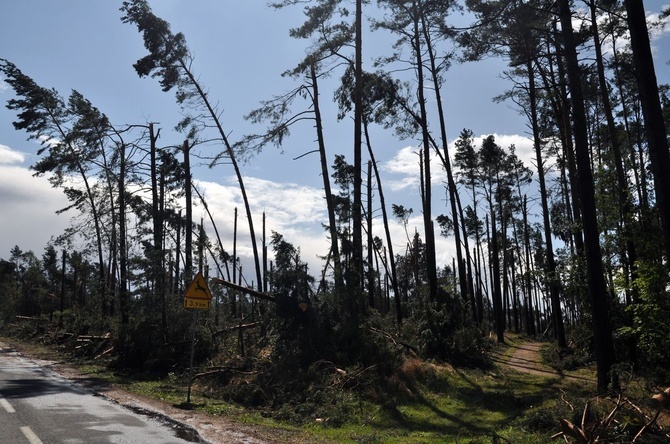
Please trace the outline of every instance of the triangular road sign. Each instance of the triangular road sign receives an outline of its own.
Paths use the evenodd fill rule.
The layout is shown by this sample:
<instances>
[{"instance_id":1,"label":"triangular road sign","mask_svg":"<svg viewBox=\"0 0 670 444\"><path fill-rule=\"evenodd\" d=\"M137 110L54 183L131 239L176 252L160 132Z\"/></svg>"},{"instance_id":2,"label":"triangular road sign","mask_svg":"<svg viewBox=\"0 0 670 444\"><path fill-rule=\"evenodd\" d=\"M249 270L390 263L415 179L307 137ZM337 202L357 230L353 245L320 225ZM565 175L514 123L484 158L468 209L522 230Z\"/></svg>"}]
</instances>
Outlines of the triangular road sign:
<instances>
[{"instance_id":1,"label":"triangular road sign","mask_svg":"<svg viewBox=\"0 0 670 444\"><path fill-rule=\"evenodd\" d=\"M184 298L195 299L201 299L210 300L212 299L212 295L206 281L201 273L197 273L193 281L189 286L184 295Z\"/></svg>"}]
</instances>

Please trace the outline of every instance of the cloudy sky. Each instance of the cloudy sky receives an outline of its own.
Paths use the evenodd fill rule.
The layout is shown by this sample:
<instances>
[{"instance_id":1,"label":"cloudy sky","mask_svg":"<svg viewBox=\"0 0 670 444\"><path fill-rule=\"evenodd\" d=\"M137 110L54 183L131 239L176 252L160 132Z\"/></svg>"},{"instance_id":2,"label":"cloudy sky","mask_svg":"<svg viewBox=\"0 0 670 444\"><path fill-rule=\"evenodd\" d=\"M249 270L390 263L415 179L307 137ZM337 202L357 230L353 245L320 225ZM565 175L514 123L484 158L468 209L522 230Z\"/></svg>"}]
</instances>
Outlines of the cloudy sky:
<instances>
[{"instance_id":1,"label":"cloudy sky","mask_svg":"<svg viewBox=\"0 0 670 444\"><path fill-rule=\"evenodd\" d=\"M173 93L163 93L155 79L139 79L131 65L147 53L136 27L121 22L120 1L60 0L3 1L0 16L0 57L11 61L42 86L56 89L64 97L77 89L117 125L156 122L162 129L161 145L179 144L183 137L172 129L180 117ZM288 37L288 30L303 23L300 6L279 11L268 8L265 1L213 0L151 0L153 11L171 24L173 32L183 32L195 59L193 68L223 112L223 124L233 142L246 134L262 131L242 118L263 101L296 87L295 80L280 76L304 57L306 43ZM300 156L315 149L314 131L310 124L294 128L282 151L270 147L241 166L258 232L263 211L267 214L267 229L276 231L302 250L303 258L311 263L314 274L319 263L317 256L326 253L326 237L321 224L327 221L317 155ZM16 115L3 107L13 93L0 82L0 251L0 258L8 258L13 245L41 254L48 241L69 226L72 213L54 214L67 203L60 190L52 189L46 178L34 178L28 167L36 162L37 143L11 127ZM452 143L463 128L469 128L479 137L494 133L500 146L516 145L519 157L531 159L525 119L507 104L492 103L492 98L510 87L499 75L506 68L505 61L491 59L481 62L453 66L447 74L443 93L449 139ZM400 140L389 131L374 129L372 141L380 167L387 204L400 204L415 209L408 229L422 231L418 193L417 140ZM225 243L230 241L234 207L240 208L240 230L246 226L235 176L230 166L221 165L211 169L201 165L193 173L207 199ZM353 129L349 119L335 124L335 106L326 104L326 138L329 155L343 154L352 162L351 141ZM665 32L654 37L659 82L669 83L670 38ZM391 38L376 36L364 41L365 68L372 70L372 58L389 54ZM436 173L433 204L435 215L446 212L442 177ZM452 263L453 240L441 239L437 259L443 265ZM402 225L393 224L396 249L404 248L405 236ZM667 1L645 0L649 13L658 13ZM238 244L239 255L250 255L248 238L241 237ZM324 103L331 100L333 87L326 83L322 90ZM201 153L208 156L220 150L215 147L203 147ZM195 208L194 217L207 217L202 209ZM233 244L224 245L230 252Z\"/></svg>"}]
</instances>

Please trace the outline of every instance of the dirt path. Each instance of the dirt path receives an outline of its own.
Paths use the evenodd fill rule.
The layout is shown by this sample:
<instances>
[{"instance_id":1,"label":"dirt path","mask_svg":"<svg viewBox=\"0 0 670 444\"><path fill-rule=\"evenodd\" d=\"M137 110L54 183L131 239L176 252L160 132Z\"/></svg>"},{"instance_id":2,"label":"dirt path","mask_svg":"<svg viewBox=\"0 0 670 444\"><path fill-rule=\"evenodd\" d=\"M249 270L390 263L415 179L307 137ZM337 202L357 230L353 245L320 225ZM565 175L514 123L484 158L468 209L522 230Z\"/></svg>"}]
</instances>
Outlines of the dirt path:
<instances>
[{"instance_id":1,"label":"dirt path","mask_svg":"<svg viewBox=\"0 0 670 444\"><path fill-rule=\"evenodd\" d=\"M543 344L539 342L528 342L518 345L511 345L514 351L510 358L507 360L506 365L518 371L541 376L560 378L561 375L551 368L544 366L541 362L540 350Z\"/></svg>"},{"instance_id":2,"label":"dirt path","mask_svg":"<svg viewBox=\"0 0 670 444\"><path fill-rule=\"evenodd\" d=\"M592 384L595 390L596 384L596 380L595 375L591 377L577 376L559 372L552 368L543 364L541 356L541 350L543 343L533 341L510 345L514 350L512 354L506 358L502 356L496 361L516 371L554 379L564 378L584 384ZM658 425L665 428L670 427L670 414L667 409L661 411L656 420ZM655 403L653 408L645 407L649 419L653 416L657 407Z\"/></svg>"},{"instance_id":3,"label":"dirt path","mask_svg":"<svg viewBox=\"0 0 670 444\"><path fill-rule=\"evenodd\" d=\"M587 378L580 376L574 376L559 372L552 368L543 364L540 351L543 345L542 342L531 341L519 344L510 345L514 350L511 356L505 361L503 361L505 365L517 371L521 372L549 378L565 378L573 380L580 380L589 383L595 382L595 378Z\"/></svg>"}]
</instances>

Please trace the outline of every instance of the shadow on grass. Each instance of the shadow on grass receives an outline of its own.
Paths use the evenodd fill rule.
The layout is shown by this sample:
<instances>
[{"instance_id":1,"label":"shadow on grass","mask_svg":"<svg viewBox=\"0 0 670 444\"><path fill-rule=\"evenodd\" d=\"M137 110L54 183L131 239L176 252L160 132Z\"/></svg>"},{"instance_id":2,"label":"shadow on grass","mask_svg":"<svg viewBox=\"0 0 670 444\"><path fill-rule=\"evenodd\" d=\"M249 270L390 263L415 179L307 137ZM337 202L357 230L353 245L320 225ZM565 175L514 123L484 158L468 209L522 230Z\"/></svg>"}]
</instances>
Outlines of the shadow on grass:
<instances>
[{"instance_id":1,"label":"shadow on grass","mask_svg":"<svg viewBox=\"0 0 670 444\"><path fill-rule=\"evenodd\" d=\"M204 403L199 403L187 402L186 401L176 404L172 404L173 407L178 408L184 410L190 410L201 409L205 407L207 405Z\"/></svg>"},{"instance_id":2,"label":"shadow on grass","mask_svg":"<svg viewBox=\"0 0 670 444\"><path fill-rule=\"evenodd\" d=\"M396 428L411 432L421 432L444 436L461 436L465 433L472 436L492 435L508 425L532 406L543 402L543 390L534 387L531 391L515 383L511 387L503 380L495 381L492 387L482 386L461 372L455 372L467 382L467 386L456 387L452 385L441 393L446 406L425 396L422 392L412 381L403 380L408 391L398 401L389 399L380 404L387 415L387 421L380 419L369 424L379 430ZM445 379L444 384L449 385L449 381Z\"/></svg>"},{"instance_id":3,"label":"shadow on grass","mask_svg":"<svg viewBox=\"0 0 670 444\"><path fill-rule=\"evenodd\" d=\"M501 352L498 369L492 372L481 373L481 377L454 368L450 378L445 378L440 381L431 380L425 384L406 378L401 379L405 390L400 390L395 393L396 398L388 398L381 403L386 418L377 420L370 424L380 430L402 429L411 432L421 432L444 436L463 436L467 434L471 436L493 436L501 430L506 428L538 407L554 399L570 385L579 386L581 390L587 390L583 382L592 380L582 377L576 377L553 372L533 373L514 370L504 366L506 359ZM536 363L529 361L521 364L535 367ZM424 394L426 390L439 398Z\"/></svg>"},{"instance_id":4,"label":"shadow on grass","mask_svg":"<svg viewBox=\"0 0 670 444\"><path fill-rule=\"evenodd\" d=\"M401 412L398 406L388 405L384 405L384 409L392 421L392 423L380 421L371 421L370 425L378 429L387 429L398 428L404 431L433 433L448 436L452 436L460 434L464 430L473 433L483 434L491 431L472 422L461 419L456 415L445 412L427 400L422 400L418 400L418 404L427 408L435 414L439 419L425 416L421 419L415 418L411 418Z\"/></svg>"}]
</instances>

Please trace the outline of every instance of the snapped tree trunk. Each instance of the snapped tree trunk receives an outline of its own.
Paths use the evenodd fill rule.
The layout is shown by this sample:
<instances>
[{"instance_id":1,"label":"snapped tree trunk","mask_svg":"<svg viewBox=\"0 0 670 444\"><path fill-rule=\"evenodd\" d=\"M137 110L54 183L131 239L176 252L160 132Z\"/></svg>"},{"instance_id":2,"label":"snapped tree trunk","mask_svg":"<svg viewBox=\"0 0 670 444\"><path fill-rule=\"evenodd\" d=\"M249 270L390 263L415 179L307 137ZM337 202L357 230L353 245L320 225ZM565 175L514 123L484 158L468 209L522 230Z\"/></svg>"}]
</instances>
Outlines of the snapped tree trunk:
<instances>
[{"instance_id":1,"label":"snapped tree trunk","mask_svg":"<svg viewBox=\"0 0 670 444\"><path fill-rule=\"evenodd\" d=\"M337 230L337 222L332 192L330 182L330 175L328 171L328 159L326 154L325 141L320 106L318 83L315 65L311 63L310 68L310 72L314 110L315 125L317 133L317 142L319 147L319 151L322 177L329 221L329 231L331 239L331 254L333 261L335 289L336 293L341 294L344 289L344 284L339 246L339 238Z\"/></svg>"}]
</instances>

